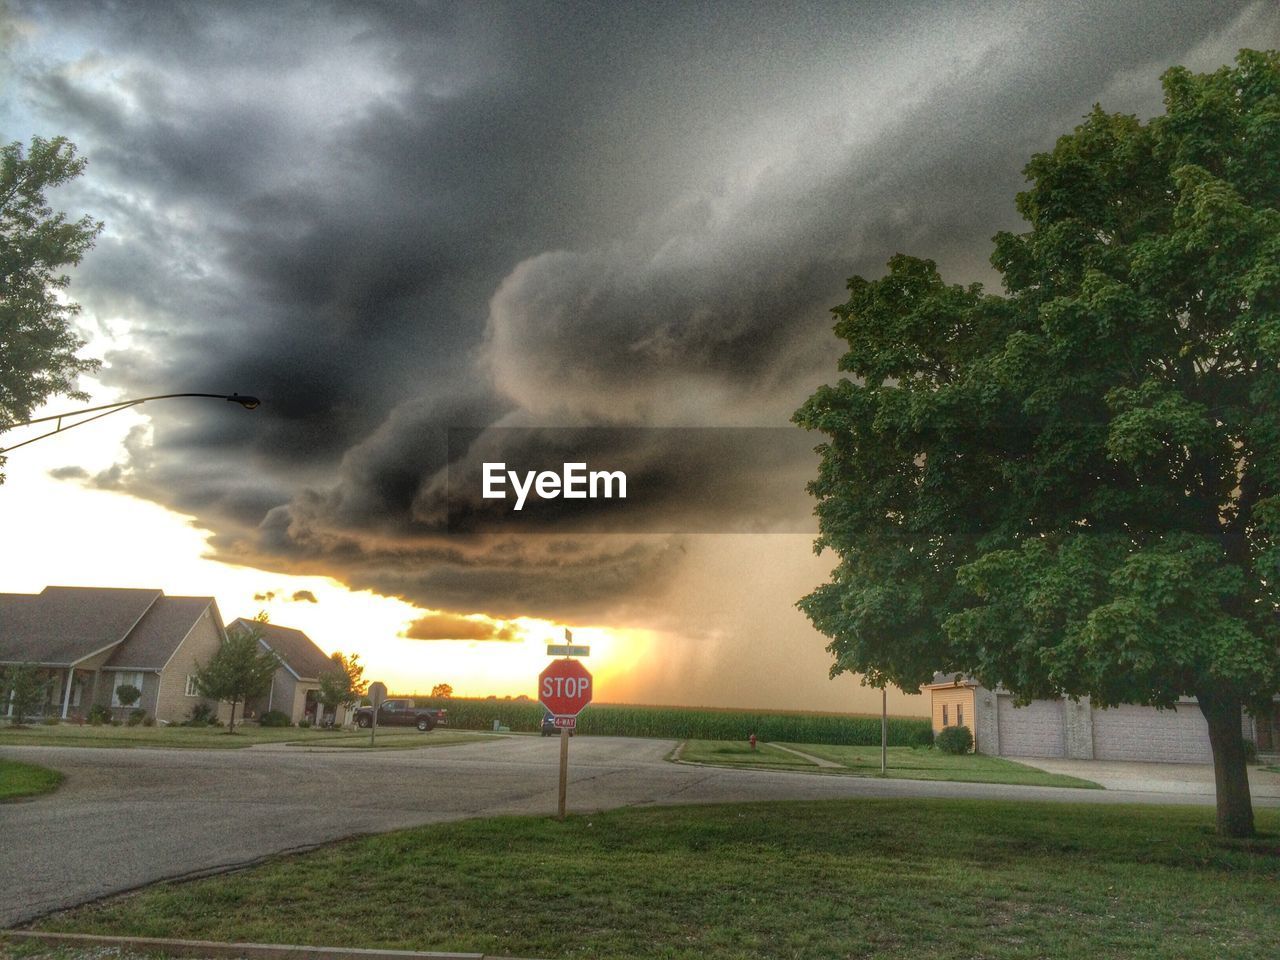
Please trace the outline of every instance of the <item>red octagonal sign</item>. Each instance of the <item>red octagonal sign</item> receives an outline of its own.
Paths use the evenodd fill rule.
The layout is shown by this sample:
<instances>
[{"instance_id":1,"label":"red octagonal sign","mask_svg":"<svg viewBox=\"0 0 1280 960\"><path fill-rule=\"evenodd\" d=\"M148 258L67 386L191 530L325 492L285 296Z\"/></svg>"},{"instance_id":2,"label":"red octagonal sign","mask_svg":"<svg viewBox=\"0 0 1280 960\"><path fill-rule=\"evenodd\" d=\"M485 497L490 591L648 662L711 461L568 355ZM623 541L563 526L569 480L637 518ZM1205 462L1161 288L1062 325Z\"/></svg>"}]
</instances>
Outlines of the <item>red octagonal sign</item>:
<instances>
[{"instance_id":1,"label":"red octagonal sign","mask_svg":"<svg viewBox=\"0 0 1280 960\"><path fill-rule=\"evenodd\" d=\"M539 678L539 700L554 716L574 717L592 701L592 676L579 661L572 659L561 659L554 661L543 670Z\"/></svg>"}]
</instances>

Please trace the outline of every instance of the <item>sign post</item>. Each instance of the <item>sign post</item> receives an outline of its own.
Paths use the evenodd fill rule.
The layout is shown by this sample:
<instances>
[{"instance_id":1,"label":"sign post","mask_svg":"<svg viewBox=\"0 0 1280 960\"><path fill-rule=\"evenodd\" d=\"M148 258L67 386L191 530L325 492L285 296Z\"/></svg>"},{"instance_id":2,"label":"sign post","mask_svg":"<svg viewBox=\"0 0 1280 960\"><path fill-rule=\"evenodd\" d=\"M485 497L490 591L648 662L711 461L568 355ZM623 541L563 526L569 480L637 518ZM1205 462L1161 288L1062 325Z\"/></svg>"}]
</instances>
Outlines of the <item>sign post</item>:
<instances>
[{"instance_id":1,"label":"sign post","mask_svg":"<svg viewBox=\"0 0 1280 960\"><path fill-rule=\"evenodd\" d=\"M576 724L577 714L592 701L592 676L578 660L566 658L552 661L539 676L539 701L556 718L555 722L561 732L558 804L558 819L563 820L566 813L568 753L570 731Z\"/></svg>"},{"instance_id":2,"label":"sign post","mask_svg":"<svg viewBox=\"0 0 1280 960\"><path fill-rule=\"evenodd\" d=\"M371 748L375 745L377 722L380 708L387 696L387 686L381 682L375 682L370 684L368 692L372 707L371 739L370 744Z\"/></svg>"}]
</instances>

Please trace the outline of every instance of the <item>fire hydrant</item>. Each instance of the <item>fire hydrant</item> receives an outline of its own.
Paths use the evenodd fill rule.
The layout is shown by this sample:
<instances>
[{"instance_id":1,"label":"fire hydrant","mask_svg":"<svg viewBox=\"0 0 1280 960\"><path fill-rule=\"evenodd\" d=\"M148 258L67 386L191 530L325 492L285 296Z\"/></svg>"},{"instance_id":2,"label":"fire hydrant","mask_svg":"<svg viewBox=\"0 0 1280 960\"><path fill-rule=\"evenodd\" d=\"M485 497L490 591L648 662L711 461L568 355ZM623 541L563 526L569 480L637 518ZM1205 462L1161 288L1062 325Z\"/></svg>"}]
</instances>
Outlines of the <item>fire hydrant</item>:
<instances>
[{"instance_id":1,"label":"fire hydrant","mask_svg":"<svg viewBox=\"0 0 1280 960\"><path fill-rule=\"evenodd\" d=\"M748 740L753 751L756 749L757 737L755 733L753 733L749 736Z\"/></svg>"}]
</instances>

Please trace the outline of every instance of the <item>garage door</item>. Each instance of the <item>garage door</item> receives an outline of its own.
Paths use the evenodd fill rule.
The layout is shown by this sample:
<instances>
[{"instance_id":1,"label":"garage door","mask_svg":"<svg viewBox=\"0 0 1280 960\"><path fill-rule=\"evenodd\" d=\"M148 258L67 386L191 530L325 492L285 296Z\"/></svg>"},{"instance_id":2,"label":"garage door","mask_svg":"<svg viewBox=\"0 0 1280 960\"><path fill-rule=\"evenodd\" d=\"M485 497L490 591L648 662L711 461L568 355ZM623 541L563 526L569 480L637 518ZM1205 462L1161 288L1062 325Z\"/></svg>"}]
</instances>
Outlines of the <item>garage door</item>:
<instances>
[{"instance_id":1,"label":"garage door","mask_svg":"<svg viewBox=\"0 0 1280 960\"><path fill-rule=\"evenodd\" d=\"M1015 706L1010 696L999 696L997 707L999 753L1006 756L1047 757L1063 757L1065 753L1065 738L1062 700L1038 700L1021 707Z\"/></svg>"},{"instance_id":2,"label":"garage door","mask_svg":"<svg viewBox=\"0 0 1280 960\"><path fill-rule=\"evenodd\" d=\"M1176 710L1157 710L1151 707L1128 705L1107 709L1095 709L1092 716L1095 759L1199 763L1212 763L1212 757L1206 721L1196 704L1180 704Z\"/></svg>"}]
</instances>

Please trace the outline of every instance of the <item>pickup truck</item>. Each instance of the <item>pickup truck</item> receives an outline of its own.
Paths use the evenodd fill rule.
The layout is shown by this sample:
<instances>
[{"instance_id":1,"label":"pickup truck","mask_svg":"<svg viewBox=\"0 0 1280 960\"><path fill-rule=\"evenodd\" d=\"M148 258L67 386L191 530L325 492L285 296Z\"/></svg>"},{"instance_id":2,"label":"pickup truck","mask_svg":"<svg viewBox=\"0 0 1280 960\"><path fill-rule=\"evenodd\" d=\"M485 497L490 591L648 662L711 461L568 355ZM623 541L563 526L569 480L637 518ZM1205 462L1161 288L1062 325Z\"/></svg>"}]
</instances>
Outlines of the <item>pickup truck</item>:
<instances>
[{"instance_id":1,"label":"pickup truck","mask_svg":"<svg viewBox=\"0 0 1280 960\"><path fill-rule=\"evenodd\" d=\"M447 725L447 710L440 708L416 707L411 699L388 699L382 703L378 711L377 720L378 726L415 726L420 731L426 732L439 725ZM371 728L373 721L373 708L369 706L362 706L355 711L355 722L361 728Z\"/></svg>"}]
</instances>

